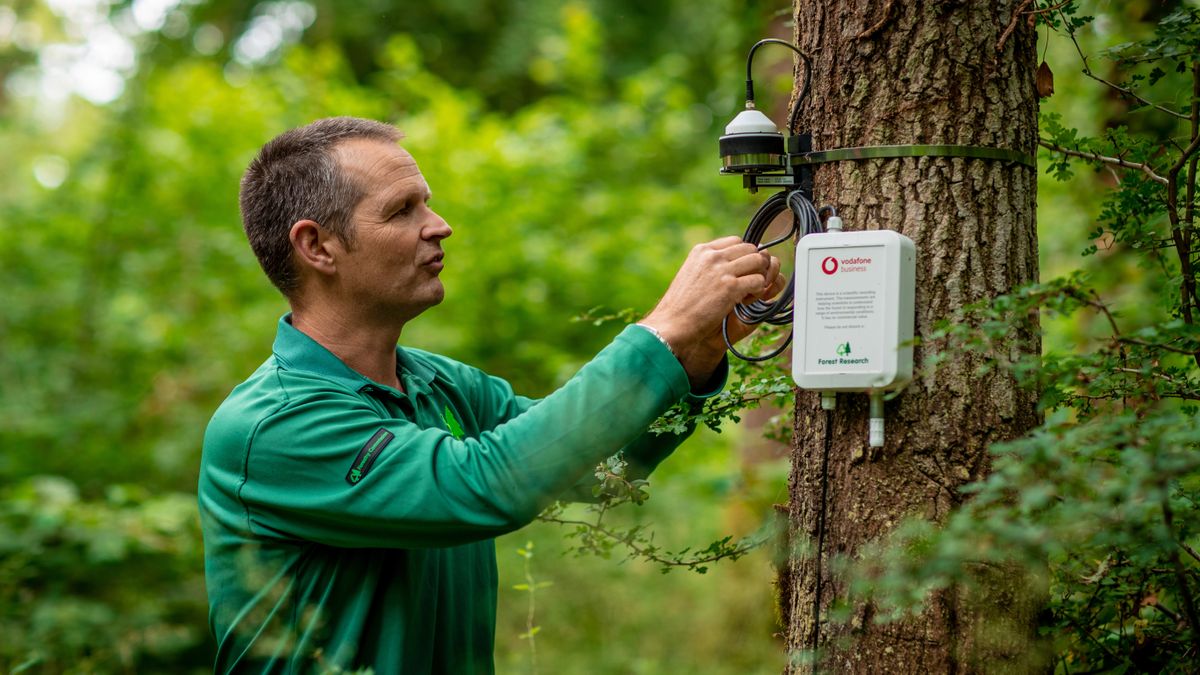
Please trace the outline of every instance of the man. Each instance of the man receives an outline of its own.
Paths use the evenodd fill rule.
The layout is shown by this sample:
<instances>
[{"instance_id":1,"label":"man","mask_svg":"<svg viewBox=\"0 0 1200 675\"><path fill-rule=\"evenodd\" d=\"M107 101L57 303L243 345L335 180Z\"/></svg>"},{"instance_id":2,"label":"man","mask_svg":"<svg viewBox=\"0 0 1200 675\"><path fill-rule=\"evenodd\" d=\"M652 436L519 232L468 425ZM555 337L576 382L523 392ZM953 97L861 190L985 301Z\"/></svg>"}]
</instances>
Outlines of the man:
<instances>
[{"instance_id":1,"label":"man","mask_svg":"<svg viewBox=\"0 0 1200 675\"><path fill-rule=\"evenodd\" d=\"M622 449L633 470L645 475L674 449L683 437L651 435L645 429L659 414L684 397L710 394L722 387L726 371L720 323L738 300L775 293L782 285L778 260L731 236L694 248L656 308L638 325L630 326L562 388L539 402L516 396L507 383L451 359L396 345L406 323L442 300L443 242L453 231L430 207L431 190L392 126L355 118L331 118L283 134L264 146L243 177L240 200L247 237L267 276L283 292L292 310L280 320L272 356L220 406L206 431L199 484L211 626L219 642L216 671L302 672L373 667L376 673L491 673L497 580L493 538L529 523L541 509L585 477L598 461ZM731 320L731 338L743 338L752 329Z\"/></svg>"}]
</instances>

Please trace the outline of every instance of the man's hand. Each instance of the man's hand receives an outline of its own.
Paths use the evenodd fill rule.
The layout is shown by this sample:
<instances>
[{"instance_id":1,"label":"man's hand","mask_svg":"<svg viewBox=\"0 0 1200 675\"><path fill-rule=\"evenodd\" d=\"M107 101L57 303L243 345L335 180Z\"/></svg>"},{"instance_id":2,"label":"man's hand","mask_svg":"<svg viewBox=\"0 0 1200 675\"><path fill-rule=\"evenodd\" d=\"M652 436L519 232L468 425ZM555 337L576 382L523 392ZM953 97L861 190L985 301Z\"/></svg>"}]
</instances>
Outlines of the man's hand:
<instances>
[{"instance_id":1,"label":"man's hand","mask_svg":"<svg viewBox=\"0 0 1200 675\"><path fill-rule=\"evenodd\" d=\"M756 245L745 243L735 235L695 246L657 306L642 322L658 331L676 353L688 374L693 387L703 385L720 362L726 349L721 330L721 321L729 316L728 329L730 341L737 342L752 333L755 327L741 323L732 312L736 303L774 297L786 286L786 281L779 273L780 261L770 254L758 251Z\"/></svg>"}]
</instances>

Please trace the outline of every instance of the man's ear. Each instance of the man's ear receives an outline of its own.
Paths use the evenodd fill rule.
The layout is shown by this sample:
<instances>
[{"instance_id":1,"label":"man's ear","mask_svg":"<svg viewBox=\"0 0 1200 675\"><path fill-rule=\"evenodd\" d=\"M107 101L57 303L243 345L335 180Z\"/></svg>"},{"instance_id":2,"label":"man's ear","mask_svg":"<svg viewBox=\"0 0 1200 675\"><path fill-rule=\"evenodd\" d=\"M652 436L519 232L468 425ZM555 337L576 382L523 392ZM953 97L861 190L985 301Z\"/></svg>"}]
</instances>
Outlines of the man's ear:
<instances>
[{"instance_id":1,"label":"man's ear","mask_svg":"<svg viewBox=\"0 0 1200 675\"><path fill-rule=\"evenodd\" d=\"M298 265L309 268L321 275L331 275L336 272L336 253L340 252L339 242L332 234L315 221L306 219L295 222L288 234Z\"/></svg>"}]
</instances>

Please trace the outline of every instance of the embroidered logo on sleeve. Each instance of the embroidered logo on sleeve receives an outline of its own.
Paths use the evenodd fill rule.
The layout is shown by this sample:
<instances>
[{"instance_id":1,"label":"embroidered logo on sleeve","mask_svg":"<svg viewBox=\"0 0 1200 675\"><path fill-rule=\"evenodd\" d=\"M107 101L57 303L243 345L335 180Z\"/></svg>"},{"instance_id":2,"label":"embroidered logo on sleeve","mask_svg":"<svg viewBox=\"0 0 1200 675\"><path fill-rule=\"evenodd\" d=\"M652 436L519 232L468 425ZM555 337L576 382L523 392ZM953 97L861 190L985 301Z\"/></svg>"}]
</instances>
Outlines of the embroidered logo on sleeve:
<instances>
[{"instance_id":1,"label":"embroidered logo on sleeve","mask_svg":"<svg viewBox=\"0 0 1200 675\"><path fill-rule=\"evenodd\" d=\"M350 470L346 477L346 481L354 486L364 478L373 465L376 459L383 450L394 438L394 434L381 428L370 438L358 453Z\"/></svg>"},{"instance_id":2,"label":"embroidered logo on sleeve","mask_svg":"<svg viewBox=\"0 0 1200 675\"><path fill-rule=\"evenodd\" d=\"M448 430L455 439L461 440L466 436L461 426L453 414L450 408L446 405L443 416Z\"/></svg>"}]
</instances>

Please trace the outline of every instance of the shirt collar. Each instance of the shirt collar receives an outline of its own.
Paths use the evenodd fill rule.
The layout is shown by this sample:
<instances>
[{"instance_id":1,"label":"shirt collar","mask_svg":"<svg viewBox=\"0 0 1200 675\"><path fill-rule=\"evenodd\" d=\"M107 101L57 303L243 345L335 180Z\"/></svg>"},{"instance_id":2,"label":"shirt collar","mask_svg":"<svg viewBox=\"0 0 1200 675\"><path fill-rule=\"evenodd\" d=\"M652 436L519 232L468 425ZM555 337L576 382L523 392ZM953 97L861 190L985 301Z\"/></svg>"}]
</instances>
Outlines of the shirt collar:
<instances>
[{"instance_id":1,"label":"shirt collar","mask_svg":"<svg viewBox=\"0 0 1200 675\"><path fill-rule=\"evenodd\" d=\"M342 384L356 392L367 386L382 387L349 367L329 350L292 325L290 311L280 318L273 348L274 355L288 367L313 373ZM397 375L408 388L412 384L427 387L434 379L435 371L397 345Z\"/></svg>"}]
</instances>

